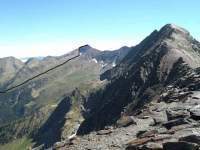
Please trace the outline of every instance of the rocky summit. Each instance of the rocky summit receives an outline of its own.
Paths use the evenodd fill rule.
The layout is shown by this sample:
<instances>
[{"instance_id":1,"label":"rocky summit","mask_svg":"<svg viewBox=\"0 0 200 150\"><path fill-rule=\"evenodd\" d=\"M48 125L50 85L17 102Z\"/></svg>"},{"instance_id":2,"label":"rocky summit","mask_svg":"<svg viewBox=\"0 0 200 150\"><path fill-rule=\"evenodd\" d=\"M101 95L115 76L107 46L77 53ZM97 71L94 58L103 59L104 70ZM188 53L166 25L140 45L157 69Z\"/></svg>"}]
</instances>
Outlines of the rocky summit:
<instances>
[{"instance_id":1,"label":"rocky summit","mask_svg":"<svg viewBox=\"0 0 200 150\"><path fill-rule=\"evenodd\" d=\"M25 90L15 90L11 95L0 96L0 98L10 100L1 102L8 108L11 116L8 121L3 115L0 119L9 122L0 126L0 142L4 144L11 140L21 138L25 136L32 140L32 145L28 148L37 150L44 149L67 150L200 150L200 43L192 37L186 29L173 24L167 24L159 30L155 30L140 43L133 47L123 47L115 51L100 51L87 45L80 49L80 57L64 67L63 70L58 70L59 74L50 74L45 78L41 80L37 80L28 85L24 86ZM1 86L3 87L12 85L17 82L22 78L27 76L34 70L38 70L42 71L49 63L56 64L65 58L69 58L77 52L77 49L68 54L58 57L48 57L41 60L35 59L30 59L24 64L19 61L12 61L11 70L10 75ZM45 107L47 100L51 107ZM14 112L18 112L18 115L12 116ZM23 91L27 95L23 96Z\"/></svg>"}]
</instances>

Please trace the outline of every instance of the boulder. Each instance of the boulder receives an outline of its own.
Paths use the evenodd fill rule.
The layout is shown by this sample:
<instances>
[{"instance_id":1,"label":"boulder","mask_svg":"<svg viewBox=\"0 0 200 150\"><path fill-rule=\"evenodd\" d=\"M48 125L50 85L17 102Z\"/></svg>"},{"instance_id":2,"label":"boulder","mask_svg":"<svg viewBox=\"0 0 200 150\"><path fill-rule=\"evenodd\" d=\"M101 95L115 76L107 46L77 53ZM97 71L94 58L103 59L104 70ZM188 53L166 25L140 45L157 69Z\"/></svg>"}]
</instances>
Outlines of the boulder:
<instances>
[{"instance_id":1,"label":"boulder","mask_svg":"<svg viewBox=\"0 0 200 150\"><path fill-rule=\"evenodd\" d=\"M151 141L153 139L151 138L143 138L141 139L135 139L131 141L128 143L127 144L126 150L138 150L138 147L141 145L143 145Z\"/></svg>"},{"instance_id":2,"label":"boulder","mask_svg":"<svg viewBox=\"0 0 200 150\"><path fill-rule=\"evenodd\" d=\"M136 136L137 136L137 138L151 137L156 136L154 135L158 133L158 131L156 130L151 130L149 131L139 131Z\"/></svg>"},{"instance_id":3,"label":"boulder","mask_svg":"<svg viewBox=\"0 0 200 150\"><path fill-rule=\"evenodd\" d=\"M168 121L167 118L167 116L165 110L161 110L158 112L152 112L152 115L151 115L154 121L154 124L152 124L152 125L156 126L155 125L162 124L167 121Z\"/></svg>"},{"instance_id":4,"label":"boulder","mask_svg":"<svg viewBox=\"0 0 200 150\"><path fill-rule=\"evenodd\" d=\"M135 124L136 125L137 124L133 116L124 116L122 117L117 121L116 126L120 128L121 127L126 127L130 125Z\"/></svg>"},{"instance_id":5,"label":"boulder","mask_svg":"<svg viewBox=\"0 0 200 150\"><path fill-rule=\"evenodd\" d=\"M200 120L200 105L197 106L189 110L190 112L191 118L195 120Z\"/></svg>"},{"instance_id":6,"label":"boulder","mask_svg":"<svg viewBox=\"0 0 200 150\"><path fill-rule=\"evenodd\" d=\"M112 133L112 130L108 129L110 130L103 130L97 131L97 135L106 135Z\"/></svg>"},{"instance_id":7,"label":"boulder","mask_svg":"<svg viewBox=\"0 0 200 150\"><path fill-rule=\"evenodd\" d=\"M181 109L176 109L172 110L170 109L166 111L168 121L180 118L184 118L188 116L190 116L190 114L187 110Z\"/></svg>"},{"instance_id":8,"label":"boulder","mask_svg":"<svg viewBox=\"0 0 200 150\"><path fill-rule=\"evenodd\" d=\"M73 142L74 139L72 139L68 140L67 138L67 140L59 142L56 142L53 146L53 150L55 149L56 150L60 148L65 147L67 145L73 145L74 144L74 140Z\"/></svg>"},{"instance_id":9,"label":"boulder","mask_svg":"<svg viewBox=\"0 0 200 150\"><path fill-rule=\"evenodd\" d=\"M168 129L170 129L175 126L186 124L189 123L183 118L177 118L179 119L172 120L165 123L162 125Z\"/></svg>"},{"instance_id":10,"label":"boulder","mask_svg":"<svg viewBox=\"0 0 200 150\"><path fill-rule=\"evenodd\" d=\"M178 141L180 142L167 142L163 144L163 150L198 150L199 148L199 146L197 144L188 142Z\"/></svg>"},{"instance_id":11,"label":"boulder","mask_svg":"<svg viewBox=\"0 0 200 150\"><path fill-rule=\"evenodd\" d=\"M148 145L148 143L153 142L153 143L157 143L161 142L165 140L169 140L173 138L169 135L157 135L159 136L151 137L147 137L139 139L135 139L126 144L127 145L126 150L136 150L140 149L143 150L143 148L141 148L145 145ZM155 148L154 150L156 150Z\"/></svg>"},{"instance_id":12,"label":"boulder","mask_svg":"<svg viewBox=\"0 0 200 150\"><path fill-rule=\"evenodd\" d=\"M65 146L67 144L63 141L61 142L57 142L53 145L53 149L57 149Z\"/></svg>"},{"instance_id":13,"label":"boulder","mask_svg":"<svg viewBox=\"0 0 200 150\"><path fill-rule=\"evenodd\" d=\"M181 141L182 141L195 143L200 145L200 135L187 135L189 136L182 137L178 140Z\"/></svg>"},{"instance_id":14,"label":"boulder","mask_svg":"<svg viewBox=\"0 0 200 150\"><path fill-rule=\"evenodd\" d=\"M150 142L141 147L142 150L163 150L163 147L161 143L158 143Z\"/></svg>"}]
</instances>

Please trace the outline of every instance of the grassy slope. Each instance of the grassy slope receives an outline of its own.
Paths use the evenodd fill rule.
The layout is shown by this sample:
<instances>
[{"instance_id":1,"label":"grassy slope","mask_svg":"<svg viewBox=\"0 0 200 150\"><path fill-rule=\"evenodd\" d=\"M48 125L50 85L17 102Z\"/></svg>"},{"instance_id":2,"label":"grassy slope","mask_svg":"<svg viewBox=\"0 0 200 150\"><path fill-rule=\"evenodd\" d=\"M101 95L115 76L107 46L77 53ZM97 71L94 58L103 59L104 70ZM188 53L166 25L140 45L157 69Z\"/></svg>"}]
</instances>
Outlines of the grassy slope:
<instances>
[{"instance_id":1,"label":"grassy slope","mask_svg":"<svg viewBox=\"0 0 200 150\"><path fill-rule=\"evenodd\" d=\"M25 118L24 119L20 119L11 123L4 125L0 127L0 137L1 141L7 142L3 139L9 140L13 142L10 142L5 145L0 145L0 150L6 147L12 147L12 145L14 145L13 147L18 147L22 146L26 144L24 138L21 137L25 135L27 135L28 136L31 132L32 131L36 132L38 128L42 125L47 118L46 119L48 113L50 116L50 112L55 109L56 105L56 103L49 103L48 105L40 109L34 116ZM71 134L72 134L74 130L74 126L76 126L77 122L81 122L83 119L80 110L79 100L77 98L73 97L72 96L73 101L71 110L67 116L72 119L67 121L62 129L62 137L65 138ZM83 95L87 94L92 91L101 87L104 83L95 81L93 80L94 81L83 82L85 83L80 83L79 88L79 89ZM78 78L75 74L74 78ZM14 139L18 139L20 140L16 140L12 141Z\"/></svg>"},{"instance_id":2,"label":"grassy slope","mask_svg":"<svg viewBox=\"0 0 200 150\"><path fill-rule=\"evenodd\" d=\"M23 137L23 138L15 140L10 143L2 145L0 145L0 150L26 150L33 145L32 140L26 137Z\"/></svg>"},{"instance_id":3,"label":"grassy slope","mask_svg":"<svg viewBox=\"0 0 200 150\"><path fill-rule=\"evenodd\" d=\"M27 110L33 111L32 107L37 109L35 111L44 107L50 109L54 109L58 102L62 99L64 95L70 92L77 87L83 92L87 93L87 91L99 85L99 65L92 62L90 64L86 61L82 61L80 66L80 62L70 63L48 74L43 77L44 79L48 78L48 82L46 84L42 84L40 88L35 89L31 90L36 97L32 99L30 99L28 103L23 104ZM45 121L44 115L40 115L32 116L24 118L12 118L14 113L9 109L11 105L5 105L1 108L6 108L6 109L4 114L9 116L6 118L11 118L11 120L16 120L0 126L0 143L5 143L9 141L14 142L10 142L4 146L0 145L0 150L6 146L6 145L10 146L15 145L23 145L27 141L21 137L25 135L29 135L31 131L35 131L42 124L41 120ZM68 129L76 123L81 117L81 115L77 104L73 104L73 108L69 115L70 117L75 118L68 123L65 124ZM30 83L21 88L21 90L28 90ZM63 136L73 131L67 131L63 128ZM6 99L12 99L12 97L3 97ZM45 114L47 114L48 110L45 110ZM13 141L14 139L20 139L22 140L17 140ZM12 112L8 113L8 109ZM7 108L4 106L9 106Z\"/></svg>"}]
</instances>

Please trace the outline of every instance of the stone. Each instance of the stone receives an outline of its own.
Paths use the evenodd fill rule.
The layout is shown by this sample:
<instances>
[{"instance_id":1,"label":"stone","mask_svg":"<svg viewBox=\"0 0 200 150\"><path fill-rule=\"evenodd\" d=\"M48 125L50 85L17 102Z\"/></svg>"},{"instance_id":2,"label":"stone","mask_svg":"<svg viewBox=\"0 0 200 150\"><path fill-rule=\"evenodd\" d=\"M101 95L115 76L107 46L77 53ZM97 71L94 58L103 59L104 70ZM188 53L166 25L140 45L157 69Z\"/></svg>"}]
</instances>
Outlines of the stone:
<instances>
[{"instance_id":1,"label":"stone","mask_svg":"<svg viewBox=\"0 0 200 150\"><path fill-rule=\"evenodd\" d=\"M97 135L106 135L112 133L112 130L99 130L101 131L97 131Z\"/></svg>"},{"instance_id":2,"label":"stone","mask_svg":"<svg viewBox=\"0 0 200 150\"><path fill-rule=\"evenodd\" d=\"M73 142L74 139L68 139L60 142L56 142L53 146L53 149L58 149L66 146L67 145L73 145L74 144L74 140Z\"/></svg>"},{"instance_id":3,"label":"stone","mask_svg":"<svg viewBox=\"0 0 200 150\"><path fill-rule=\"evenodd\" d=\"M138 150L139 147L141 147L150 142L157 143L160 141L160 142L164 140L168 140L172 138L170 135L157 135L159 136L151 137L147 137L139 139L135 139L126 144L127 146L126 150Z\"/></svg>"},{"instance_id":4,"label":"stone","mask_svg":"<svg viewBox=\"0 0 200 150\"><path fill-rule=\"evenodd\" d=\"M181 125L175 126L168 130L166 133L173 134L178 131L182 131L184 129L189 128L192 126L189 124L185 124Z\"/></svg>"},{"instance_id":5,"label":"stone","mask_svg":"<svg viewBox=\"0 0 200 150\"><path fill-rule=\"evenodd\" d=\"M188 123L184 118L180 118L178 119L172 120L165 123L162 125L168 129L170 129L175 126L186 124Z\"/></svg>"},{"instance_id":6,"label":"stone","mask_svg":"<svg viewBox=\"0 0 200 150\"><path fill-rule=\"evenodd\" d=\"M179 101L184 99L188 97L187 96L191 94L190 92L180 92L182 93L178 93L178 94L173 96L172 98L175 99L179 100Z\"/></svg>"},{"instance_id":7,"label":"stone","mask_svg":"<svg viewBox=\"0 0 200 150\"><path fill-rule=\"evenodd\" d=\"M151 141L153 139L151 138L145 138L141 139L135 139L131 141L128 143L127 144L126 150L137 150L138 146L143 145Z\"/></svg>"},{"instance_id":8,"label":"stone","mask_svg":"<svg viewBox=\"0 0 200 150\"><path fill-rule=\"evenodd\" d=\"M166 112L168 121L173 120L179 118L184 118L191 115L190 114L187 110L182 109L179 109L175 110L167 110Z\"/></svg>"},{"instance_id":9,"label":"stone","mask_svg":"<svg viewBox=\"0 0 200 150\"><path fill-rule=\"evenodd\" d=\"M157 109L156 111L152 111L150 112L151 114L152 119L153 117L154 122L154 126L160 124L164 123L164 122L168 121L167 118L166 111L165 110L166 104L161 103L163 104L161 105L156 105Z\"/></svg>"},{"instance_id":10,"label":"stone","mask_svg":"<svg viewBox=\"0 0 200 150\"><path fill-rule=\"evenodd\" d=\"M57 149L65 146L67 144L63 141L61 142L57 142L53 145L53 149Z\"/></svg>"},{"instance_id":11,"label":"stone","mask_svg":"<svg viewBox=\"0 0 200 150\"><path fill-rule=\"evenodd\" d=\"M150 142L141 147L141 149L146 150L163 150L163 147L161 143L158 143Z\"/></svg>"},{"instance_id":12,"label":"stone","mask_svg":"<svg viewBox=\"0 0 200 150\"><path fill-rule=\"evenodd\" d=\"M141 116L137 118L141 119L148 119L152 117L149 116Z\"/></svg>"},{"instance_id":13,"label":"stone","mask_svg":"<svg viewBox=\"0 0 200 150\"><path fill-rule=\"evenodd\" d=\"M163 144L163 150L198 150L199 148L199 146L198 145L194 143L186 142L178 141L180 142L167 142Z\"/></svg>"},{"instance_id":14,"label":"stone","mask_svg":"<svg viewBox=\"0 0 200 150\"><path fill-rule=\"evenodd\" d=\"M200 120L200 105L198 105L196 106L188 111L190 111L191 118L195 120Z\"/></svg>"},{"instance_id":15,"label":"stone","mask_svg":"<svg viewBox=\"0 0 200 150\"><path fill-rule=\"evenodd\" d=\"M141 130L137 132L136 136L137 138L141 138L142 135L148 131L146 130Z\"/></svg>"},{"instance_id":16,"label":"stone","mask_svg":"<svg viewBox=\"0 0 200 150\"><path fill-rule=\"evenodd\" d=\"M189 136L182 137L178 140L181 141L182 141L195 143L200 145L200 135L187 135Z\"/></svg>"},{"instance_id":17,"label":"stone","mask_svg":"<svg viewBox=\"0 0 200 150\"><path fill-rule=\"evenodd\" d=\"M116 126L120 128L121 127L126 127L131 125L134 124L136 125L137 124L135 120L134 121L134 117L130 116L124 116L122 117L117 121Z\"/></svg>"},{"instance_id":18,"label":"stone","mask_svg":"<svg viewBox=\"0 0 200 150\"><path fill-rule=\"evenodd\" d=\"M139 131L136 136L137 136L137 138L151 137L156 136L154 135L158 133L158 131L156 130L151 130L149 131Z\"/></svg>"}]
</instances>

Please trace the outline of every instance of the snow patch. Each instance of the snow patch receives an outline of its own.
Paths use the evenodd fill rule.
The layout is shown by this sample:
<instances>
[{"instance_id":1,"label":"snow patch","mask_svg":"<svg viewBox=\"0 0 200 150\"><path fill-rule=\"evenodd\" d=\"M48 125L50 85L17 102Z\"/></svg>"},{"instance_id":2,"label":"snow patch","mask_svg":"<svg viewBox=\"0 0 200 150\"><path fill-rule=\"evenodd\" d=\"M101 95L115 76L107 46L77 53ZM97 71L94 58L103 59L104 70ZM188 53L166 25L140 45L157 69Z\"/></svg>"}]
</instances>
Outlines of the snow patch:
<instances>
[{"instance_id":1,"label":"snow patch","mask_svg":"<svg viewBox=\"0 0 200 150\"><path fill-rule=\"evenodd\" d=\"M28 58L20 58L21 61L25 63L26 62L30 59Z\"/></svg>"},{"instance_id":2,"label":"snow patch","mask_svg":"<svg viewBox=\"0 0 200 150\"><path fill-rule=\"evenodd\" d=\"M71 140L75 138L76 137L76 133L72 134L72 135L68 137L68 140Z\"/></svg>"},{"instance_id":3,"label":"snow patch","mask_svg":"<svg viewBox=\"0 0 200 150\"><path fill-rule=\"evenodd\" d=\"M107 63L103 64L105 63L101 64L102 68L108 65Z\"/></svg>"},{"instance_id":4,"label":"snow patch","mask_svg":"<svg viewBox=\"0 0 200 150\"><path fill-rule=\"evenodd\" d=\"M96 63L98 63L98 61L94 58L91 60L94 61Z\"/></svg>"},{"instance_id":5,"label":"snow patch","mask_svg":"<svg viewBox=\"0 0 200 150\"><path fill-rule=\"evenodd\" d=\"M116 63L114 61L112 64L112 67L115 67L116 65Z\"/></svg>"}]
</instances>

